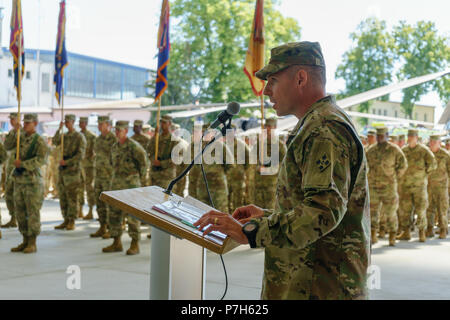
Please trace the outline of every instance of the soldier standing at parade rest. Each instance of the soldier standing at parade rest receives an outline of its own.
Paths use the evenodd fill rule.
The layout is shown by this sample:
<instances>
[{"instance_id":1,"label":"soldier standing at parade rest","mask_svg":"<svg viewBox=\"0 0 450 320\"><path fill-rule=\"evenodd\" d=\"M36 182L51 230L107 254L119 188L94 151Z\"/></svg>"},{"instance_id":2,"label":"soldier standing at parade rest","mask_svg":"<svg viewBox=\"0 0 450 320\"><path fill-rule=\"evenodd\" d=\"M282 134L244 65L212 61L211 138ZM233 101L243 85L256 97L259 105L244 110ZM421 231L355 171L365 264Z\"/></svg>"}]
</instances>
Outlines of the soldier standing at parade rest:
<instances>
[{"instance_id":1,"label":"soldier standing at parade rest","mask_svg":"<svg viewBox=\"0 0 450 320\"><path fill-rule=\"evenodd\" d=\"M426 237L434 237L433 229L436 211L438 216L439 234L439 239L446 239L448 228L448 222L447 213L449 205L448 188L450 173L450 154L443 148L441 148L441 141L439 135L430 135L430 149L433 153L437 162L437 169L431 172L428 177L428 189L429 205L427 211L427 228Z\"/></svg>"},{"instance_id":2,"label":"soldier standing at parade rest","mask_svg":"<svg viewBox=\"0 0 450 320\"><path fill-rule=\"evenodd\" d=\"M418 129L410 129L408 132L408 145L401 149L407 158L408 168L400 181L400 211L401 225L404 231L396 238L400 240L411 240L410 232L413 210L417 215L417 226L419 230L419 242L426 242L426 236L425 234L427 226L426 211L428 204L428 200L426 186L427 177L432 171L436 169L437 164L433 154L426 146L418 142Z\"/></svg>"},{"instance_id":3,"label":"soldier standing at parade rest","mask_svg":"<svg viewBox=\"0 0 450 320\"><path fill-rule=\"evenodd\" d=\"M398 180L405 172L407 168L407 164L406 157L398 146L393 143L387 141L388 129L384 127L382 128L377 128L377 143L368 148L366 152L368 167L368 178L370 190L371 234L372 243L377 243L377 231L380 221L379 220L380 205L386 218L386 230L389 234L389 245L394 247L398 223L397 211L399 202L398 200L397 187Z\"/></svg>"},{"instance_id":4,"label":"soldier standing at parade rest","mask_svg":"<svg viewBox=\"0 0 450 320\"><path fill-rule=\"evenodd\" d=\"M65 122L61 122L58 130L51 141L56 146L61 146L61 132L64 124L69 131L64 133L63 158L59 154L60 159L59 164L59 173L58 188L61 212L64 219L63 223L55 227L55 229L75 230L75 220L78 214L79 200L79 188L82 183L81 170L81 164L85 154L86 146L86 140L83 135L75 130L74 124L76 117L74 114L65 114Z\"/></svg>"},{"instance_id":5,"label":"soldier standing at parade rest","mask_svg":"<svg viewBox=\"0 0 450 320\"><path fill-rule=\"evenodd\" d=\"M110 155L112 147L117 141L117 138L115 134L111 132L111 122L108 116L99 116L97 121L100 134L96 139L94 143L94 150L95 158L94 156L95 179L94 186L96 202L97 202L97 213L99 218L100 228L94 233L89 236L94 238L98 237L102 237L105 239L111 238L108 229L108 224L109 206L101 200L99 199L101 192L110 190L113 170L110 159Z\"/></svg>"},{"instance_id":6,"label":"soldier standing at parade rest","mask_svg":"<svg viewBox=\"0 0 450 320\"><path fill-rule=\"evenodd\" d=\"M17 142L17 138L16 134L20 125L20 119L17 119L18 115L17 113L10 113L9 117L12 128L5 137L5 141L4 145L6 150L9 154L8 155L5 172L6 176L5 189L5 201L11 218L9 222L1 226L3 228L13 228L17 227L16 217L15 213L14 202L14 185L13 180L11 174L15 167L14 164ZM22 140L23 131L21 128L21 138Z\"/></svg>"},{"instance_id":7,"label":"soldier standing at parade rest","mask_svg":"<svg viewBox=\"0 0 450 320\"><path fill-rule=\"evenodd\" d=\"M145 176L147 165L147 156L145 151L139 143L127 137L129 124L129 121L117 121L115 127L116 136L118 140L112 147L110 160L113 171L110 190L120 190L141 187L141 179ZM122 223L126 214L121 210L111 206L109 214L108 222L110 233L114 240L113 244L107 247L103 248L103 252L107 253L114 252L119 252L123 250L121 241L122 231ZM132 240L130 247L125 254L129 255L135 255L139 253L140 227L140 221L131 216L127 216L128 229L128 233Z\"/></svg>"},{"instance_id":8,"label":"soldier standing at parade rest","mask_svg":"<svg viewBox=\"0 0 450 320\"><path fill-rule=\"evenodd\" d=\"M204 235L215 229L226 234L236 241L243 244L249 243L252 248L265 248L265 257L262 299L364 299L368 298L367 281L367 270L370 258L370 219L366 165L363 147L348 115L336 105L334 97L325 95L325 64L319 43L304 42L286 44L272 49L270 63L256 73L256 77L268 81L264 91L273 103L278 116L294 115L300 120L287 140L288 149L280 169L277 188L277 204L275 210L266 210L252 205L239 208L231 215L210 210L194 224L202 229L207 226Z\"/></svg>"},{"instance_id":9,"label":"soldier standing at parade rest","mask_svg":"<svg viewBox=\"0 0 450 320\"><path fill-rule=\"evenodd\" d=\"M14 160L15 169L12 174L14 185L14 199L17 218L19 226L19 230L23 237L23 242L17 247L11 249L12 252L33 253L37 251L36 243L36 239L40 232L41 223L40 220L40 210L42 206L44 198L44 183L41 168L47 160L48 152L47 142L35 131L38 123L38 118L37 114L24 114L24 129L25 133L20 141L19 158Z\"/></svg>"},{"instance_id":10,"label":"soldier standing at parade rest","mask_svg":"<svg viewBox=\"0 0 450 320\"><path fill-rule=\"evenodd\" d=\"M80 205L79 210L79 218L83 218L85 220L89 220L93 219L93 207L95 206L96 202L94 186L94 143L97 136L91 131L87 129L88 121L88 117L80 117L79 121L80 131L84 136L86 140L86 149L85 156L82 162L82 174L83 182L80 188L80 197L79 201ZM84 218L82 210L84 203L84 192L86 189L86 193L88 202L89 210L88 214Z\"/></svg>"},{"instance_id":11,"label":"soldier standing at parade rest","mask_svg":"<svg viewBox=\"0 0 450 320\"><path fill-rule=\"evenodd\" d=\"M151 138L147 135L143 133L143 121L141 120L135 120L133 126L134 135L130 138L138 142L146 151ZM142 178L141 185L142 186L146 186L148 185L148 181L147 172L146 175ZM147 167L146 172L149 171Z\"/></svg>"},{"instance_id":12,"label":"soldier standing at parade rest","mask_svg":"<svg viewBox=\"0 0 450 320\"><path fill-rule=\"evenodd\" d=\"M4 163L7 158L7 153L3 145L4 144L0 142L0 165ZM2 238L1 229L0 231L0 239ZM0 223L1 221L1 211L0 213Z\"/></svg>"}]
</instances>

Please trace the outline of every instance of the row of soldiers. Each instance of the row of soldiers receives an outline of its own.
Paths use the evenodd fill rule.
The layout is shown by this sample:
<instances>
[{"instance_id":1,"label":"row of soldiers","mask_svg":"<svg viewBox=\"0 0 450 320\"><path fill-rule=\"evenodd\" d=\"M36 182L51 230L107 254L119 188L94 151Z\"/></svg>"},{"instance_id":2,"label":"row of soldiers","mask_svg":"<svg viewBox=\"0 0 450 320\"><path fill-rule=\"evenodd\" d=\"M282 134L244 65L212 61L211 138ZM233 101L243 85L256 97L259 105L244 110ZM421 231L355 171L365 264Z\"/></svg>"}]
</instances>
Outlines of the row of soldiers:
<instances>
[{"instance_id":1,"label":"row of soldiers","mask_svg":"<svg viewBox=\"0 0 450 320\"><path fill-rule=\"evenodd\" d=\"M134 122L134 135L128 138L129 121L116 121L113 134L112 121L106 116L98 116L98 136L87 129L88 118L80 117L80 132L76 131L74 126L76 117L72 114L66 114L51 142L55 146L58 169L57 188L63 222L54 229L61 230L74 230L76 217L82 217L81 209L86 191L90 211L86 219L93 219L92 208L96 205L100 228L89 236L93 238L113 238L113 243L102 250L104 252L118 252L123 251L121 239L125 221L128 225L128 232L132 240L130 247L126 253L130 255L138 254L141 234L140 222L122 211L107 205L98 198L103 191L127 189L151 185L166 186L187 167L189 163L175 164L172 154L176 145L181 151L191 150L191 160L198 150L194 150L197 142L204 136L200 145L204 147L215 135L214 131L205 132L209 125L204 125L202 130L194 130L193 141L189 143L181 138L177 132L181 132L178 125L173 124L170 116L162 116L160 124L161 130L158 140L158 157L156 157L156 136L150 137L142 132L144 124L140 119ZM233 135L234 145L234 153L230 150L223 139L217 139L211 148L214 152L222 148L224 158L231 153L235 163L202 163L207 183L210 188L210 200L203 178L202 169L199 164L194 165L188 177L180 181L174 188L174 192L183 196L186 188L188 194L206 203L212 203L216 209L225 212L232 212L238 207L252 203L264 208L274 208L278 165L266 161L262 165L250 163L249 158L252 148L258 148L257 140L242 140ZM7 185L11 184L13 197L12 206L7 205L9 210L16 213L19 229L23 237L22 243L11 251L28 253L37 251L36 238L40 232L40 211L44 197L44 184L41 170L48 161L49 149L43 137L35 132L38 121L36 114L24 114L24 127L21 131L20 144L20 160L15 160L17 133L20 125L15 114L9 115L14 128L5 137L5 149L10 152L9 162L14 164L6 170L7 178ZM274 117L266 120L265 155L271 155L273 132L278 122ZM287 149L282 139L275 142L280 163ZM238 148L245 150L245 161L241 164L237 164ZM6 160L6 151L4 160L0 151L0 163ZM267 174L267 169L276 168L271 174ZM67 127L67 133L62 133L63 126Z\"/></svg>"},{"instance_id":2,"label":"row of soldiers","mask_svg":"<svg viewBox=\"0 0 450 320\"><path fill-rule=\"evenodd\" d=\"M420 242L425 242L427 237L434 237L434 225L438 226L437 233L440 239L445 239L448 233L449 186L450 168L450 155L448 151L450 143L443 147L440 135L430 135L429 146L420 143L417 129L408 129L407 141L401 136L390 141L387 127L381 127L369 132L365 148L368 165L368 177L370 196L371 228L372 243L376 243L379 237L384 238L385 234L389 233L389 246L395 246L395 240L411 240L411 232L414 228L414 220L418 229Z\"/></svg>"}]
</instances>

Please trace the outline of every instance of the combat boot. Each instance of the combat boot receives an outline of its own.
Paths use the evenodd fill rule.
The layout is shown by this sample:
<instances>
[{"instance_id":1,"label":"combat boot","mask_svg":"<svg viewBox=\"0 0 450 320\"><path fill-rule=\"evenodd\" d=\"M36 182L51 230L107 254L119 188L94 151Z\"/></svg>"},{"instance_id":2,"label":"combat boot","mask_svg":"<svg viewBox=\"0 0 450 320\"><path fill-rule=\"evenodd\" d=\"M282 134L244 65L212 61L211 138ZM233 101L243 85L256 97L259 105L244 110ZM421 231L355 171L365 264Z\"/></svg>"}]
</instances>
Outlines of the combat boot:
<instances>
[{"instance_id":1,"label":"combat boot","mask_svg":"<svg viewBox=\"0 0 450 320\"><path fill-rule=\"evenodd\" d=\"M74 219L69 219L68 222L67 226L64 228L68 231L74 230L75 228L75 223Z\"/></svg>"},{"instance_id":2,"label":"combat boot","mask_svg":"<svg viewBox=\"0 0 450 320\"><path fill-rule=\"evenodd\" d=\"M397 237L398 240L411 240L410 229L410 227L405 227L407 228L404 228L403 232L398 236Z\"/></svg>"},{"instance_id":3,"label":"combat boot","mask_svg":"<svg viewBox=\"0 0 450 320\"><path fill-rule=\"evenodd\" d=\"M446 239L447 235L447 229L444 228L440 228L439 240L440 239Z\"/></svg>"},{"instance_id":4,"label":"combat boot","mask_svg":"<svg viewBox=\"0 0 450 320\"><path fill-rule=\"evenodd\" d=\"M389 232L389 246L395 246L396 238L396 232Z\"/></svg>"},{"instance_id":5,"label":"combat boot","mask_svg":"<svg viewBox=\"0 0 450 320\"><path fill-rule=\"evenodd\" d=\"M107 229L106 231L102 236L103 239L110 239L111 237L110 233Z\"/></svg>"},{"instance_id":6,"label":"combat boot","mask_svg":"<svg viewBox=\"0 0 450 320\"><path fill-rule=\"evenodd\" d=\"M377 234L376 229L371 229L371 243L374 244L378 242Z\"/></svg>"},{"instance_id":7,"label":"combat boot","mask_svg":"<svg viewBox=\"0 0 450 320\"><path fill-rule=\"evenodd\" d=\"M130 247L127 251L126 254L129 255L134 255L139 254L139 245L138 240L132 239L132 241Z\"/></svg>"},{"instance_id":8,"label":"combat boot","mask_svg":"<svg viewBox=\"0 0 450 320\"><path fill-rule=\"evenodd\" d=\"M378 236L380 239L384 239L385 235L386 234L384 229L382 228L380 228L379 234Z\"/></svg>"},{"instance_id":9,"label":"combat boot","mask_svg":"<svg viewBox=\"0 0 450 320\"><path fill-rule=\"evenodd\" d=\"M117 236L119 237L114 237L114 241L112 245L109 246L102 249L103 253L119 252L123 251L123 249L121 241L121 237Z\"/></svg>"},{"instance_id":10,"label":"combat boot","mask_svg":"<svg viewBox=\"0 0 450 320\"><path fill-rule=\"evenodd\" d=\"M21 252L27 247L28 243L28 237L24 235L23 236L23 241L20 245L16 247L11 249L11 252Z\"/></svg>"},{"instance_id":11,"label":"combat boot","mask_svg":"<svg viewBox=\"0 0 450 320\"><path fill-rule=\"evenodd\" d=\"M431 238L429 237L434 237L433 228L433 226L428 226L426 232L426 237Z\"/></svg>"},{"instance_id":12,"label":"combat boot","mask_svg":"<svg viewBox=\"0 0 450 320\"><path fill-rule=\"evenodd\" d=\"M78 217L79 219L83 219L84 218L83 213L82 207L80 204L80 207L78 209Z\"/></svg>"},{"instance_id":13,"label":"combat boot","mask_svg":"<svg viewBox=\"0 0 450 320\"><path fill-rule=\"evenodd\" d=\"M65 229L68 223L68 219L65 218L62 224L59 225L54 227L54 229L60 230L61 229Z\"/></svg>"},{"instance_id":14,"label":"combat boot","mask_svg":"<svg viewBox=\"0 0 450 320\"><path fill-rule=\"evenodd\" d=\"M82 219L84 220L92 220L93 218L93 214L92 207L89 207L89 211L87 215Z\"/></svg>"},{"instance_id":15,"label":"combat boot","mask_svg":"<svg viewBox=\"0 0 450 320\"><path fill-rule=\"evenodd\" d=\"M37 251L36 242L36 238L35 236L31 236L29 237L28 238L28 242L26 247L23 251L23 253L27 254L28 253L33 253Z\"/></svg>"},{"instance_id":16,"label":"combat boot","mask_svg":"<svg viewBox=\"0 0 450 320\"><path fill-rule=\"evenodd\" d=\"M94 238L98 237L102 237L107 231L106 226L105 224L101 224L100 227L95 233L91 234L90 233L90 237Z\"/></svg>"},{"instance_id":17,"label":"combat boot","mask_svg":"<svg viewBox=\"0 0 450 320\"><path fill-rule=\"evenodd\" d=\"M17 223L15 217L11 217L11 220L7 223L6 224L1 226L3 228L13 228L17 227Z\"/></svg>"},{"instance_id":18,"label":"combat boot","mask_svg":"<svg viewBox=\"0 0 450 320\"><path fill-rule=\"evenodd\" d=\"M0 229L0 240L2 238L2 234Z\"/></svg>"},{"instance_id":19,"label":"combat boot","mask_svg":"<svg viewBox=\"0 0 450 320\"><path fill-rule=\"evenodd\" d=\"M426 240L425 229L419 229L419 242L426 242Z\"/></svg>"}]
</instances>

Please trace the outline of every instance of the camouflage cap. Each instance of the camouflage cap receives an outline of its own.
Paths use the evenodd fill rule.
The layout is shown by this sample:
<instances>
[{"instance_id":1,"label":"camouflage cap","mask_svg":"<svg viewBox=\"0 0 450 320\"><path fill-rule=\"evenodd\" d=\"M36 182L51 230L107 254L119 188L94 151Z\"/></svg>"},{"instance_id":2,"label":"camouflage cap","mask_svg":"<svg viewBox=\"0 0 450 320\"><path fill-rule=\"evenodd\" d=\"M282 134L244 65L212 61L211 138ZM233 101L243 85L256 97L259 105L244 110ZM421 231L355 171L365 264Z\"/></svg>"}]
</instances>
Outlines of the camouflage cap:
<instances>
[{"instance_id":1,"label":"camouflage cap","mask_svg":"<svg viewBox=\"0 0 450 320\"><path fill-rule=\"evenodd\" d=\"M181 128L179 124L172 124L171 126L171 130L176 130Z\"/></svg>"},{"instance_id":2,"label":"camouflage cap","mask_svg":"<svg viewBox=\"0 0 450 320\"><path fill-rule=\"evenodd\" d=\"M161 121L164 122L170 122L174 119L170 116L168 115L163 115L161 118Z\"/></svg>"},{"instance_id":3,"label":"camouflage cap","mask_svg":"<svg viewBox=\"0 0 450 320\"><path fill-rule=\"evenodd\" d=\"M116 122L115 127L117 129L125 129L129 128L129 121L123 120L121 120Z\"/></svg>"},{"instance_id":4,"label":"camouflage cap","mask_svg":"<svg viewBox=\"0 0 450 320\"><path fill-rule=\"evenodd\" d=\"M391 134L390 139L392 142L397 142L398 140L398 136L396 135L392 135Z\"/></svg>"},{"instance_id":5,"label":"camouflage cap","mask_svg":"<svg viewBox=\"0 0 450 320\"><path fill-rule=\"evenodd\" d=\"M405 140L406 139L405 134L402 134L398 135L399 142L400 141Z\"/></svg>"},{"instance_id":6,"label":"camouflage cap","mask_svg":"<svg viewBox=\"0 0 450 320\"><path fill-rule=\"evenodd\" d=\"M255 76L263 80L267 80L268 75L276 73L285 69L292 65L302 65L319 66L325 68L325 63L319 42L311 42L303 41L301 42L297 42L289 43L276 47L271 50L271 59L267 65L256 73Z\"/></svg>"},{"instance_id":7,"label":"camouflage cap","mask_svg":"<svg viewBox=\"0 0 450 320\"><path fill-rule=\"evenodd\" d=\"M98 116L97 122L99 123L108 122L110 120L109 116Z\"/></svg>"},{"instance_id":8,"label":"camouflage cap","mask_svg":"<svg viewBox=\"0 0 450 320\"><path fill-rule=\"evenodd\" d=\"M376 130L372 129L368 130L367 136L368 134L368 136L371 135L376 135Z\"/></svg>"},{"instance_id":9,"label":"camouflage cap","mask_svg":"<svg viewBox=\"0 0 450 320\"><path fill-rule=\"evenodd\" d=\"M12 113L10 113L9 116L10 119L17 119L18 115L18 113L14 112Z\"/></svg>"},{"instance_id":10,"label":"camouflage cap","mask_svg":"<svg viewBox=\"0 0 450 320\"><path fill-rule=\"evenodd\" d=\"M141 120L134 120L134 125L137 126L142 126L143 125L143 121Z\"/></svg>"},{"instance_id":11,"label":"camouflage cap","mask_svg":"<svg viewBox=\"0 0 450 320\"><path fill-rule=\"evenodd\" d=\"M418 136L418 130L416 129L409 129L407 135L410 136Z\"/></svg>"},{"instance_id":12,"label":"camouflage cap","mask_svg":"<svg viewBox=\"0 0 450 320\"><path fill-rule=\"evenodd\" d=\"M388 128L386 127L378 127L380 128L376 128L376 134L379 135L386 135L384 134L388 133Z\"/></svg>"},{"instance_id":13,"label":"camouflage cap","mask_svg":"<svg viewBox=\"0 0 450 320\"><path fill-rule=\"evenodd\" d=\"M431 140L429 141L440 141L441 137L441 135L430 135L429 139Z\"/></svg>"},{"instance_id":14,"label":"camouflage cap","mask_svg":"<svg viewBox=\"0 0 450 320\"><path fill-rule=\"evenodd\" d=\"M152 127L148 124L144 124L142 127L142 128L144 132L148 132Z\"/></svg>"},{"instance_id":15,"label":"camouflage cap","mask_svg":"<svg viewBox=\"0 0 450 320\"><path fill-rule=\"evenodd\" d=\"M276 128L277 126L277 118L273 117L271 118L266 119L266 126L268 126Z\"/></svg>"},{"instance_id":16,"label":"camouflage cap","mask_svg":"<svg viewBox=\"0 0 450 320\"><path fill-rule=\"evenodd\" d=\"M79 120L79 122L86 122L87 124L88 120L88 117L80 117Z\"/></svg>"},{"instance_id":17,"label":"camouflage cap","mask_svg":"<svg viewBox=\"0 0 450 320\"><path fill-rule=\"evenodd\" d=\"M65 121L75 121L76 117L74 114L66 114L65 117Z\"/></svg>"},{"instance_id":18,"label":"camouflage cap","mask_svg":"<svg viewBox=\"0 0 450 320\"><path fill-rule=\"evenodd\" d=\"M26 122L33 122L38 121L38 117L37 113L31 113L29 114L25 114L24 117L23 121Z\"/></svg>"}]
</instances>

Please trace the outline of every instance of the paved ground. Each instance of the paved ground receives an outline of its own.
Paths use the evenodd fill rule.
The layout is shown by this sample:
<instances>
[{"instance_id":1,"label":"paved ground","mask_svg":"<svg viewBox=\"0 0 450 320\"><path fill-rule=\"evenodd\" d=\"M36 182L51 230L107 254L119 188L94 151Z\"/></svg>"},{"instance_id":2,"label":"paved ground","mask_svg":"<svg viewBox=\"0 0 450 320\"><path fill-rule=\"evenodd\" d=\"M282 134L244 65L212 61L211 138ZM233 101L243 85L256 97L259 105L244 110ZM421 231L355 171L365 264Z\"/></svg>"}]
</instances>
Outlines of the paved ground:
<instances>
[{"instance_id":1,"label":"paved ground","mask_svg":"<svg viewBox=\"0 0 450 320\"><path fill-rule=\"evenodd\" d=\"M146 230L144 227L141 245L141 254L136 256L127 256L123 253L103 254L101 248L111 244L111 240L90 239L88 235L97 229L97 221L77 221L77 229L71 232L54 230L53 227L61 222L58 200L46 200L41 212L42 232L38 240L38 253L30 255L19 253L10 253L10 248L20 243L21 237L17 229L2 229L3 237L0 241L0 299L149 299L150 249L150 240L146 238ZM395 249L387 246L387 240L382 240L373 247L372 264L376 266L371 272L372 285L379 288L370 291L371 299L450 299L450 240L433 239L424 244L419 243L416 235L411 242L400 242ZM242 246L224 256L229 282L228 292L225 299L258 299L260 294L264 255L263 250L250 250L248 246ZM207 252L207 272L206 293L207 299L218 299L222 296L225 286L224 272L219 257L213 253ZM68 290L66 283L71 274L65 273L70 265L79 266L81 271L81 290ZM0 204L3 224L10 219L3 199ZM126 233L123 237L124 252L129 246L131 240ZM379 278L375 278L379 272Z\"/></svg>"}]
</instances>

